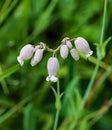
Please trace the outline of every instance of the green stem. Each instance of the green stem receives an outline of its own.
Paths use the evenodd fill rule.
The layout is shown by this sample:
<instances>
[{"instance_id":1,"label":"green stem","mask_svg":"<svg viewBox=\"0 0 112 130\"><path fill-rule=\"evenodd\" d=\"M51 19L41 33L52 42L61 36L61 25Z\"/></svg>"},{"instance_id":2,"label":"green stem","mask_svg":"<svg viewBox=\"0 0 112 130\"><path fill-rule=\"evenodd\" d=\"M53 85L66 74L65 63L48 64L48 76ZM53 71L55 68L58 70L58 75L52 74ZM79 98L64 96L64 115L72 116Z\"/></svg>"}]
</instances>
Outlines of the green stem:
<instances>
[{"instance_id":1,"label":"green stem","mask_svg":"<svg viewBox=\"0 0 112 130\"><path fill-rule=\"evenodd\" d=\"M60 90L59 79L57 82L57 93L59 97L60 95Z\"/></svg>"},{"instance_id":2,"label":"green stem","mask_svg":"<svg viewBox=\"0 0 112 130\"><path fill-rule=\"evenodd\" d=\"M56 112L54 127L53 130L56 130L57 128L58 123L59 115L60 110L58 108Z\"/></svg>"},{"instance_id":3,"label":"green stem","mask_svg":"<svg viewBox=\"0 0 112 130\"><path fill-rule=\"evenodd\" d=\"M82 110L85 104L90 92L94 82L99 69L100 63L101 58L97 55L98 59L96 66L94 70L93 74L89 83L86 91L84 96L80 109L81 107L81 111ZM105 0L104 5L104 9L103 18L101 31L100 42L100 46L98 47L101 47L102 43L103 43L103 39L105 26L106 15L107 5L107 0ZM98 53L96 54L100 54L101 50L100 52L100 48L98 50L97 48Z\"/></svg>"},{"instance_id":4,"label":"green stem","mask_svg":"<svg viewBox=\"0 0 112 130\"><path fill-rule=\"evenodd\" d=\"M59 79L57 82L57 94L56 101L58 104L58 106L56 108L56 113L54 125L53 130L57 130L58 123L60 110L61 105L60 107L61 103L60 98L60 90Z\"/></svg>"},{"instance_id":5,"label":"green stem","mask_svg":"<svg viewBox=\"0 0 112 130\"><path fill-rule=\"evenodd\" d=\"M97 74L99 67L99 60L98 63L97 63L92 76L87 88L86 92L83 99L81 106L81 111L84 106L88 97L92 87L95 80L95 78Z\"/></svg>"},{"instance_id":6,"label":"green stem","mask_svg":"<svg viewBox=\"0 0 112 130\"><path fill-rule=\"evenodd\" d=\"M105 26L106 17L107 5L107 0L105 0L104 5L104 9L103 18L101 31L100 41L100 45L102 45L103 41L104 34Z\"/></svg>"}]
</instances>

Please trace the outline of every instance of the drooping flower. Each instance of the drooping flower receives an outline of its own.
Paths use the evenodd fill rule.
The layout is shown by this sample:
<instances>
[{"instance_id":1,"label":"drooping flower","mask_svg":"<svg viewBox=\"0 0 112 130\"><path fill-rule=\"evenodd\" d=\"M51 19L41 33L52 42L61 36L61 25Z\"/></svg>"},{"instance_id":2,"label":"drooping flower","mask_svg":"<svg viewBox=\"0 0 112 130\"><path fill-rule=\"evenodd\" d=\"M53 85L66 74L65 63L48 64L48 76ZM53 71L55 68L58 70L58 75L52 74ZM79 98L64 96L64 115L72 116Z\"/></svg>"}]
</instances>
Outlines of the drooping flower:
<instances>
[{"instance_id":1,"label":"drooping flower","mask_svg":"<svg viewBox=\"0 0 112 130\"><path fill-rule=\"evenodd\" d=\"M77 50L85 54L87 58L93 54L93 52L90 48L88 42L84 39L85 38L79 37L75 39L74 42Z\"/></svg>"},{"instance_id":2,"label":"drooping flower","mask_svg":"<svg viewBox=\"0 0 112 130\"><path fill-rule=\"evenodd\" d=\"M47 78L46 79L47 81L56 82L57 82L58 78L56 76L57 73L59 68L59 62L57 58L55 57L51 57L48 59L47 66L48 74L49 74Z\"/></svg>"},{"instance_id":3,"label":"drooping flower","mask_svg":"<svg viewBox=\"0 0 112 130\"><path fill-rule=\"evenodd\" d=\"M34 66L42 60L43 54L43 49L38 49L37 47L37 50L36 50L34 55L31 61L31 65Z\"/></svg>"},{"instance_id":4,"label":"drooping flower","mask_svg":"<svg viewBox=\"0 0 112 130\"><path fill-rule=\"evenodd\" d=\"M75 59L77 62L79 60L79 56L77 50L73 48L73 49L70 50L70 53L73 59Z\"/></svg>"},{"instance_id":5,"label":"drooping flower","mask_svg":"<svg viewBox=\"0 0 112 130\"><path fill-rule=\"evenodd\" d=\"M60 50L60 54L63 59L66 59L68 56L68 49L67 45L61 45Z\"/></svg>"},{"instance_id":6,"label":"drooping flower","mask_svg":"<svg viewBox=\"0 0 112 130\"><path fill-rule=\"evenodd\" d=\"M24 64L24 61L31 58L34 52L34 47L30 44L25 45L23 48L22 48L18 57L17 58L18 63L19 62L21 66Z\"/></svg>"}]
</instances>

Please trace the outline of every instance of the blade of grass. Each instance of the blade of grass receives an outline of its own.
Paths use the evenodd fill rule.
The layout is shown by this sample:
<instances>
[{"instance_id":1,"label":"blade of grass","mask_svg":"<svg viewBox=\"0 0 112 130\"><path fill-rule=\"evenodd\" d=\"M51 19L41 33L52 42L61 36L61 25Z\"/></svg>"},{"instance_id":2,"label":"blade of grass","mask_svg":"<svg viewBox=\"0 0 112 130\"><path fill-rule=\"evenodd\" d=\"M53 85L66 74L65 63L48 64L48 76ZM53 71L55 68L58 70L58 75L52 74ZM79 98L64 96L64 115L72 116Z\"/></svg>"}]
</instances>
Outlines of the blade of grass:
<instances>
[{"instance_id":1,"label":"blade of grass","mask_svg":"<svg viewBox=\"0 0 112 130\"><path fill-rule=\"evenodd\" d=\"M18 1L19 0L14 0L7 10L2 14L4 15L1 15L0 20L0 24L2 24L8 15L9 15L10 11L14 8Z\"/></svg>"},{"instance_id":2,"label":"blade of grass","mask_svg":"<svg viewBox=\"0 0 112 130\"><path fill-rule=\"evenodd\" d=\"M23 120L24 125L23 126L23 130L35 130L35 121L33 107L33 103L29 103L25 108L23 112L24 112L24 120L23 118L24 122Z\"/></svg>"},{"instance_id":3,"label":"blade of grass","mask_svg":"<svg viewBox=\"0 0 112 130\"><path fill-rule=\"evenodd\" d=\"M0 16L3 14L9 5L11 1L12 0L6 0L1 10L0 11Z\"/></svg>"},{"instance_id":4,"label":"blade of grass","mask_svg":"<svg viewBox=\"0 0 112 130\"><path fill-rule=\"evenodd\" d=\"M6 78L17 71L19 68L19 64L17 64L9 68L1 74L0 75L0 81L1 81L5 78Z\"/></svg>"},{"instance_id":5,"label":"blade of grass","mask_svg":"<svg viewBox=\"0 0 112 130\"><path fill-rule=\"evenodd\" d=\"M7 94L9 93L9 91L6 83L5 80L2 80L1 83L4 93ZM1 65L0 66L0 74L3 73Z\"/></svg>"}]
</instances>

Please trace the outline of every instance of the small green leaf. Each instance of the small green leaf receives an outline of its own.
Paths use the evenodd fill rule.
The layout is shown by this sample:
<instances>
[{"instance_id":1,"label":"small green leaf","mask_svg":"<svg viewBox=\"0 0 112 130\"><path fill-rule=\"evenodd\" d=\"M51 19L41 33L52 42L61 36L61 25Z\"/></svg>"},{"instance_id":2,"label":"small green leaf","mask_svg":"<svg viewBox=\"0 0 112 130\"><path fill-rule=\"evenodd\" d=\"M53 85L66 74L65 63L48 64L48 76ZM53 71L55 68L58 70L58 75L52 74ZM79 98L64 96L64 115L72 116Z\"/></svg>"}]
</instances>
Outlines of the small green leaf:
<instances>
[{"instance_id":1,"label":"small green leaf","mask_svg":"<svg viewBox=\"0 0 112 130\"><path fill-rule=\"evenodd\" d=\"M51 86L51 88L55 96L55 99L57 94L57 93L55 89Z\"/></svg>"},{"instance_id":2,"label":"small green leaf","mask_svg":"<svg viewBox=\"0 0 112 130\"><path fill-rule=\"evenodd\" d=\"M101 47L101 54L102 58L104 58L106 54L106 48L109 42L112 38L112 37L110 37L105 41L104 42Z\"/></svg>"}]
</instances>

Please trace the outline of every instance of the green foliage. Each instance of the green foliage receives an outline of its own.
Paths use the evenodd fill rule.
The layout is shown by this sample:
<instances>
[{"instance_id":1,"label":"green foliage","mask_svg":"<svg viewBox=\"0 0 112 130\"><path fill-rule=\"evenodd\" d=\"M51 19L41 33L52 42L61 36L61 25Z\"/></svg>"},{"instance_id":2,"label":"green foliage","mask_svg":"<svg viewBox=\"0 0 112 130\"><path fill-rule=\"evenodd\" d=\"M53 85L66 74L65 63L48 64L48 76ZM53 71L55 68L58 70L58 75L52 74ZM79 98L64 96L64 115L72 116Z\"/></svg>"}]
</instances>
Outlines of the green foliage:
<instances>
[{"instance_id":1,"label":"green foliage","mask_svg":"<svg viewBox=\"0 0 112 130\"><path fill-rule=\"evenodd\" d=\"M99 43L102 23L103 9L103 0L41 0L1 0L0 3L0 91L0 130L14 130L12 129L20 130L50 130L53 128L55 111L55 99L58 99L56 102L56 106L61 107L60 113L60 117L58 125L58 130L95 130L112 130L112 125L111 121L112 115L111 107L112 103L111 99L112 81L112 48L111 44L112 42L111 38L112 32L111 28L112 2L111 0L107 0L108 4L106 18L104 38L104 42L99 47L99 44L95 45L93 43ZM26 44L30 43L36 45L41 41L45 43L52 48L56 48L61 42L60 41L66 36L73 38L79 36L81 36L87 39L94 53L87 61L83 55L81 55L80 61L76 62L72 58L68 57L69 58L63 61L57 53L60 63L59 77L60 85L60 93L64 93L61 97L61 103L60 105L60 97L57 98L55 84L48 83L46 80L47 75L46 65L48 58L53 54L45 52L44 56L42 60L39 64L32 68L29 64L30 60L26 61L24 66L20 67L17 63L17 57L21 48ZM82 110L81 105L82 101L95 66L98 63L96 47L101 49L100 54L102 61L98 62L100 67L96 75L96 80L95 80L91 90ZM53 87L54 95L50 88Z\"/></svg>"}]
</instances>

